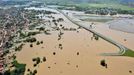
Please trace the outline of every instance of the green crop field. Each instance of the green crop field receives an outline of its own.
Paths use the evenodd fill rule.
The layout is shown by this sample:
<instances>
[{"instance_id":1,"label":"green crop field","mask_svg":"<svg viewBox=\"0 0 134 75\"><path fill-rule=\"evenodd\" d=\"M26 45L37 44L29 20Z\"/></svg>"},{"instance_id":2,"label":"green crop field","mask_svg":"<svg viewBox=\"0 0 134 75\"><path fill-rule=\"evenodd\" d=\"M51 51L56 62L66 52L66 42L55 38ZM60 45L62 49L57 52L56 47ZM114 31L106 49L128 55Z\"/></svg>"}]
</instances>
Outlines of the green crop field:
<instances>
[{"instance_id":1,"label":"green crop field","mask_svg":"<svg viewBox=\"0 0 134 75\"><path fill-rule=\"evenodd\" d=\"M75 4L78 6L85 8L93 8L91 7L98 8L104 8L105 7L118 9L127 10L134 10L134 8L124 5L120 4L113 4L115 3L107 4L103 4L89 3L83 3L79 4Z\"/></svg>"}]
</instances>

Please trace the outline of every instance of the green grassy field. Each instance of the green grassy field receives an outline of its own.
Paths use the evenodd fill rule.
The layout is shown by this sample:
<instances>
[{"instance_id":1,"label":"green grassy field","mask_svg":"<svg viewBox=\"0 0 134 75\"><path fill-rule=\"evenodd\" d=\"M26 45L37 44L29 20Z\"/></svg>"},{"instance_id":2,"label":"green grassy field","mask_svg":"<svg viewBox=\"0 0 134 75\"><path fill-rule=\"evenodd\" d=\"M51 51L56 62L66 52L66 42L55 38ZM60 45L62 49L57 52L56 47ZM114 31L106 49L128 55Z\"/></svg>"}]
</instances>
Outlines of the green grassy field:
<instances>
[{"instance_id":1,"label":"green grassy field","mask_svg":"<svg viewBox=\"0 0 134 75\"><path fill-rule=\"evenodd\" d=\"M124 55L123 53L123 56L134 57L134 51L129 49L127 50L126 51Z\"/></svg>"},{"instance_id":2,"label":"green grassy field","mask_svg":"<svg viewBox=\"0 0 134 75\"><path fill-rule=\"evenodd\" d=\"M85 8L104 8L105 7L117 9L128 10L134 10L134 8L124 5L120 4L113 4L115 3L109 4L103 4L89 3L83 3L79 4L76 4L76 6L79 6Z\"/></svg>"}]
</instances>

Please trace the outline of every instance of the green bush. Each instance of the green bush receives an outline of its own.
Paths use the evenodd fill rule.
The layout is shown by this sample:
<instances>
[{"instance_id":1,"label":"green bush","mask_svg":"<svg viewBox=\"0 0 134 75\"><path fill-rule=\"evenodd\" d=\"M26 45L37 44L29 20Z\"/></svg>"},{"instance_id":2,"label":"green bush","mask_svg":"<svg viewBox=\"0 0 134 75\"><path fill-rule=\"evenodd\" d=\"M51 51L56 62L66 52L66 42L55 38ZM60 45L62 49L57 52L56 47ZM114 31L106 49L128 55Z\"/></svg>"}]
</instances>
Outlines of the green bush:
<instances>
[{"instance_id":1,"label":"green bush","mask_svg":"<svg viewBox=\"0 0 134 75\"><path fill-rule=\"evenodd\" d=\"M22 48L24 44L22 44L17 47L15 47L15 51L20 51Z\"/></svg>"},{"instance_id":2,"label":"green bush","mask_svg":"<svg viewBox=\"0 0 134 75\"><path fill-rule=\"evenodd\" d=\"M46 57L43 57L43 61L45 62L46 61Z\"/></svg>"},{"instance_id":3,"label":"green bush","mask_svg":"<svg viewBox=\"0 0 134 75\"><path fill-rule=\"evenodd\" d=\"M40 32L28 32L28 35L26 36L32 36L38 34Z\"/></svg>"},{"instance_id":4,"label":"green bush","mask_svg":"<svg viewBox=\"0 0 134 75\"><path fill-rule=\"evenodd\" d=\"M28 38L25 40L24 41L24 42L28 42L32 43L37 41L36 38L32 37L34 38Z\"/></svg>"},{"instance_id":5,"label":"green bush","mask_svg":"<svg viewBox=\"0 0 134 75\"><path fill-rule=\"evenodd\" d=\"M18 63L15 59L12 63L15 68L13 71L10 71L10 75L24 75L26 64L22 64Z\"/></svg>"},{"instance_id":6,"label":"green bush","mask_svg":"<svg viewBox=\"0 0 134 75\"><path fill-rule=\"evenodd\" d=\"M34 70L33 73L34 75L37 74L37 70Z\"/></svg>"},{"instance_id":7,"label":"green bush","mask_svg":"<svg viewBox=\"0 0 134 75\"><path fill-rule=\"evenodd\" d=\"M107 68L107 64L106 64L105 60L101 60L100 65Z\"/></svg>"},{"instance_id":8,"label":"green bush","mask_svg":"<svg viewBox=\"0 0 134 75\"><path fill-rule=\"evenodd\" d=\"M41 62L40 58L38 57L36 58L31 59L34 61L32 62L37 62L33 65L35 66Z\"/></svg>"},{"instance_id":9,"label":"green bush","mask_svg":"<svg viewBox=\"0 0 134 75\"><path fill-rule=\"evenodd\" d=\"M30 44L30 47L33 47L33 44Z\"/></svg>"},{"instance_id":10,"label":"green bush","mask_svg":"<svg viewBox=\"0 0 134 75\"><path fill-rule=\"evenodd\" d=\"M32 61L36 61L36 58L33 58Z\"/></svg>"},{"instance_id":11,"label":"green bush","mask_svg":"<svg viewBox=\"0 0 134 75\"><path fill-rule=\"evenodd\" d=\"M41 42L37 41L36 45L40 45L40 43Z\"/></svg>"},{"instance_id":12,"label":"green bush","mask_svg":"<svg viewBox=\"0 0 134 75\"><path fill-rule=\"evenodd\" d=\"M32 66L36 67L38 65L36 63Z\"/></svg>"},{"instance_id":13,"label":"green bush","mask_svg":"<svg viewBox=\"0 0 134 75\"><path fill-rule=\"evenodd\" d=\"M36 59L36 63L39 64L40 62L40 58L38 56Z\"/></svg>"},{"instance_id":14,"label":"green bush","mask_svg":"<svg viewBox=\"0 0 134 75\"><path fill-rule=\"evenodd\" d=\"M43 41L39 42L42 44L43 44Z\"/></svg>"}]
</instances>

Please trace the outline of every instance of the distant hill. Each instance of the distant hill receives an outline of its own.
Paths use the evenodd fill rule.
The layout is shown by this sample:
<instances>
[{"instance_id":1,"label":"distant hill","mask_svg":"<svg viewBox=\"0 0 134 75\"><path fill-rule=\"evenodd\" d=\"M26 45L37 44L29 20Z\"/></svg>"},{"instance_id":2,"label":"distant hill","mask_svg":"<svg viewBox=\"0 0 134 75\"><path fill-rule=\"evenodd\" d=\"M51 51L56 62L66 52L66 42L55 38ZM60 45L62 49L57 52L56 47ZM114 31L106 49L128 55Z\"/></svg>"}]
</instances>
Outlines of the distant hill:
<instances>
[{"instance_id":1,"label":"distant hill","mask_svg":"<svg viewBox=\"0 0 134 75\"><path fill-rule=\"evenodd\" d=\"M0 6L11 5L17 5L15 4L21 5L26 4L31 1L25 0L20 1L18 0L0 0Z\"/></svg>"},{"instance_id":2,"label":"distant hill","mask_svg":"<svg viewBox=\"0 0 134 75\"><path fill-rule=\"evenodd\" d=\"M134 0L121 0L121 2L120 3L128 5L132 7L134 7Z\"/></svg>"},{"instance_id":3,"label":"distant hill","mask_svg":"<svg viewBox=\"0 0 134 75\"><path fill-rule=\"evenodd\" d=\"M41 1L45 1L47 3L62 3L60 4L65 3L111 3L124 4L131 6L134 6L134 0L40 0ZM39 1L39 0L38 0L38 1Z\"/></svg>"},{"instance_id":4,"label":"distant hill","mask_svg":"<svg viewBox=\"0 0 134 75\"><path fill-rule=\"evenodd\" d=\"M101 3L112 3L110 2L115 3L134 3L134 0L33 0L36 1L40 1L53 2L75 2L79 3L82 2L88 2ZM0 0L1 1L33 1L31 0Z\"/></svg>"},{"instance_id":5,"label":"distant hill","mask_svg":"<svg viewBox=\"0 0 134 75\"><path fill-rule=\"evenodd\" d=\"M124 4L129 6L134 7L134 0L1 0L0 1L1 4L1 1L41 1L52 4L61 4L74 3L109 3L120 4Z\"/></svg>"},{"instance_id":6,"label":"distant hill","mask_svg":"<svg viewBox=\"0 0 134 75\"><path fill-rule=\"evenodd\" d=\"M127 3L134 2L134 0L121 0L121 2Z\"/></svg>"},{"instance_id":7,"label":"distant hill","mask_svg":"<svg viewBox=\"0 0 134 75\"><path fill-rule=\"evenodd\" d=\"M88 3L87 2L91 3L89 2L96 3L134 3L134 0L0 0L1 1L39 1L52 2L74 2L79 3L84 2Z\"/></svg>"},{"instance_id":8,"label":"distant hill","mask_svg":"<svg viewBox=\"0 0 134 75\"><path fill-rule=\"evenodd\" d=\"M60 2L58 1L63 2L65 1L66 3L67 1L70 2L78 2L76 3L85 2L89 2L102 3L111 3L109 2L116 3L127 3L134 2L134 0L40 0L43 1L48 1L48 2L52 1L57 2L55 1Z\"/></svg>"},{"instance_id":9,"label":"distant hill","mask_svg":"<svg viewBox=\"0 0 134 75\"><path fill-rule=\"evenodd\" d=\"M121 1L119 0L42 0L40 1L53 2L69 2L82 3L80 2L85 3L85 2L88 3L86 2L93 3L106 3L111 2L109 3L113 2L111 3L115 2L114 3Z\"/></svg>"}]
</instances>

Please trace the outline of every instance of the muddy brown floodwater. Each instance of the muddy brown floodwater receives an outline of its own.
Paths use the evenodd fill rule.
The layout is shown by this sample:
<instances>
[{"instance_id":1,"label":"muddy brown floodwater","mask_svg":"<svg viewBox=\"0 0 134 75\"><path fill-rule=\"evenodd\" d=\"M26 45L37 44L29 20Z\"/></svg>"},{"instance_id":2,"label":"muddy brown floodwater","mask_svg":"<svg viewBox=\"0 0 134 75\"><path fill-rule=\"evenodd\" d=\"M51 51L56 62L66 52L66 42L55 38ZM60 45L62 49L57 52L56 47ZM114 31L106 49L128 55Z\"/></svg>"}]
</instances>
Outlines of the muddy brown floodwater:
<instances>
[{"instance_id":1,"label":"muddy brown floodwater","mask_svg":"<svg viewBox=\"0 0 134 75\"><path fill-rule=\"evenodd\" d=\"M94 40L91 40L92 35L93 34L83 29L79 29L79 33L76 32L78 31L61 31L65 34L63 34L61 40L58 41L58 35L59 31L53 31L52 30L51 35L39 34L34 37L36 37L38 41L43 41L43 44L38 45L34 44L33 43L33 47L31 48L28 43L24 46L22 50L16 54L18 62L27 64L26 66L26 70L25 75L27 75L27 69L28 69L32 70L37 69L37 75L90 75L132 75L133 73L129 74L129 70L134 71L134 64L134 60L133 58L125 57L107 56L103 56L99 55L102 53L111 52L117 52L118 50L118 48L104 40L100 39L98 41ZM69 21L62 15L61 14L57 14L58 16L56 17L63 17L65 20L65 22L62 22L62 25L66 27L70 27L77 28L77 26L73 24ZM37 67L33 67L34 61L33 63L32 58L39 57L40 57L41 59L44 57L46 57L46 62L44 62L40 63ZM100 61L103 59L105 59L108 67L107 69L105 68L100 65ZM63 49L61 51L59 48L59 44L62 44ZM55 52L55 55L53 55L53 52Z\"/></svg>"}]
</instances>

